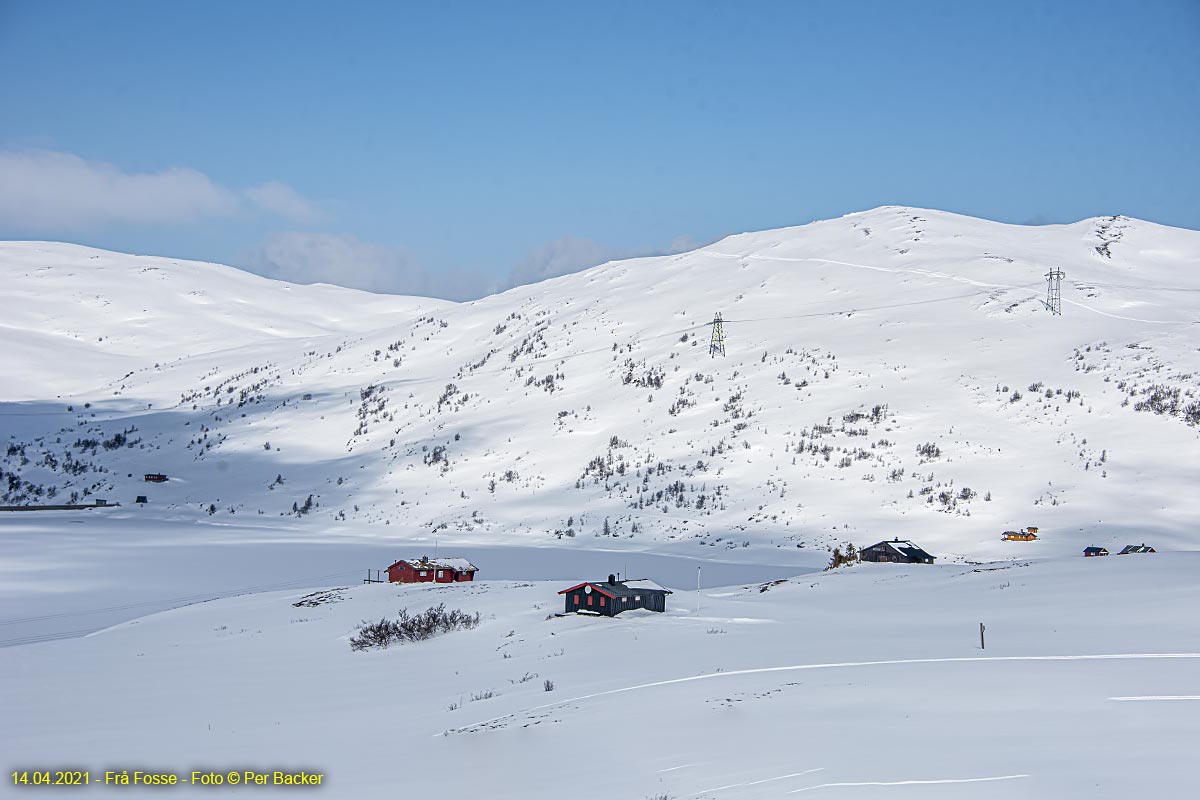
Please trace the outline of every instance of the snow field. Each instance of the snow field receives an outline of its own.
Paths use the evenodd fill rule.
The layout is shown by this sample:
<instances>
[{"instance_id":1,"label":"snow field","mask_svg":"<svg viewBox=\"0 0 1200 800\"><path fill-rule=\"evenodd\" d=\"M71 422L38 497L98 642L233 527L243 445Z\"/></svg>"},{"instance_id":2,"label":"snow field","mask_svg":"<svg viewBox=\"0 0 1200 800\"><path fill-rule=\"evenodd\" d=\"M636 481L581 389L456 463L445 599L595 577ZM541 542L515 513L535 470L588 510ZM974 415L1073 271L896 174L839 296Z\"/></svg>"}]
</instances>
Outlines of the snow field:
<instances>
[{"instance_id":1,"label":"snow field","mask_svg":"<svg viewBox=\"0 0 1200 800\"><path fill-rule=\"evenodd\" d=\"M668 613L632 612L613 619L546 616L561 609L557 582L483 582L453 586L349 586L331 593L275 592L214 601L142 618L82 639L5 650L0 665L1 699L22 736L8 747L15 764L65 759L93 767L135 763L181 770L199 766L323 770L331 793L390 797L397 753L403 753L410 790L466 796L484 786L503 786L513 797L552 798L571 786L583 797L766 798L796 793L836 797L1039 797L1178 796L1187 780L1177 765L1200 741L1200 722L1187 702L1119 702L1109 698L1193 696L1200 676L1195 553L1162 554L969 567L864 565L778 584L705 591L698 616L688 592L671 595ZM381 651L351 653L346 640L359 621L441 603L484 615L480 628ZM979 621L988 624L988 650L978 650ZM295 607L307 595L321 604Z\"/></svg>"}]
</instances>

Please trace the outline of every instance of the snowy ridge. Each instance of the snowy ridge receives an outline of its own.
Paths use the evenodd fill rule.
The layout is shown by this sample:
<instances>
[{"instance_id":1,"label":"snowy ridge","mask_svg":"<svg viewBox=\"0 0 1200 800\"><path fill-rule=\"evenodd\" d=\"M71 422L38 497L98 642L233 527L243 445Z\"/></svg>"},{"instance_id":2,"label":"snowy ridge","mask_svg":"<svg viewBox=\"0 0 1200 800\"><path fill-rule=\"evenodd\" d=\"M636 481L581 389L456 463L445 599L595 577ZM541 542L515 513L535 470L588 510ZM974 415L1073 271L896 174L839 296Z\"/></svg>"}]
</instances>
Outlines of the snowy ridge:
<instances>
[{"instance_id":1,"label":"snowy ridge","mask_svg":"<svg viewBox=\"0 0 1200 800\"><path fill-rule=\"evenodd\" d=\"M327 529L386 536L565 544L578 537L616 548L801 548L818 564L834 544L908 538L943 560L1075 553L1083 547L1145 541L1163 548L1197 547L1200 509L1180 501L1200 479L1200 351L1196 349L1199 233L1118 217L1039 227L1006 225L936 211L887 207L795 228L737 235L687 254L617 262L465 304L377 296L329 287L291 287L211 265L189 267L187 288L166 264L59 245L9 243L0 250L7 303L23 310L2 329L7 370L35 378L7 389L0 486L8 503L99 496L127 503L147 493L151 504L118 512L166 519ZM708 321L719 310L727 321L727 357L708 357ZM1064 270L1062 317L1044 308L1046 271ZM170 289L129 302L147 267L171 276ZM1000 543L1002 530L1033 524L1043 529L1039 543ZM77 304L51 303L39 280L75 293ZM91 309L85 299L100 296L123 307L118 319ZM138 480L147 471L167 472L173 480L154 488ZM104 330L104 342L86 344L70 331ZM94 259L113 272L87 272Z\"/></svg>"},{"instance_id":2,"label":"snowy ridge","mask_svg":"<svg viewBox=\"0 0 1200 800\"><path fill-rule=\"evenodd\" d=\"M0 329L5 347L0 352L0 368L7 374L20 374L22 381L7 385L4 400L46 400L97 389L133 370L184 357L287 339L294 347L300 339L380 328L420 313L453 305L441 300L383 296L332 286L301 286L268 279L222 265L146 256L134 256L68 244L41 242L0 242L0 276L5 313Z\"/></svg>"}]
</instances>

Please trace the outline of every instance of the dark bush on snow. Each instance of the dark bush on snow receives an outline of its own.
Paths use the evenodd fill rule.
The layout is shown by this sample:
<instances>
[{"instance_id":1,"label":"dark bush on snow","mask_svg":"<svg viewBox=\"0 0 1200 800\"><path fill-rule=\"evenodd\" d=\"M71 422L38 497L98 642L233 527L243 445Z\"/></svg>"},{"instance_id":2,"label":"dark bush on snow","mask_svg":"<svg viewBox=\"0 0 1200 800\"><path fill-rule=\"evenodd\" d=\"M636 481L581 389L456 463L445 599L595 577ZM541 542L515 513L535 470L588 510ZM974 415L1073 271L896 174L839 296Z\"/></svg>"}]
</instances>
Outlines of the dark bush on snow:
<instances>
[{"instance_id":1,"label":"dark bush on snow","mask_svg":"<svg viewBox=\"0 0 1200 800\"><path fill-rule=\"evenodd\" d=\"M405 609L401 610L397 619L391 620L385 618L373 623L363 622L354 636L349 639L352 650L364 650L378 647L385 648L396 643L421 641L442 633L458 630L468 630L477 627L480 621L479 612L472 615L457 609L447 610L444 603L417 614L411 614Z\"/></svg>"}]
</instances>

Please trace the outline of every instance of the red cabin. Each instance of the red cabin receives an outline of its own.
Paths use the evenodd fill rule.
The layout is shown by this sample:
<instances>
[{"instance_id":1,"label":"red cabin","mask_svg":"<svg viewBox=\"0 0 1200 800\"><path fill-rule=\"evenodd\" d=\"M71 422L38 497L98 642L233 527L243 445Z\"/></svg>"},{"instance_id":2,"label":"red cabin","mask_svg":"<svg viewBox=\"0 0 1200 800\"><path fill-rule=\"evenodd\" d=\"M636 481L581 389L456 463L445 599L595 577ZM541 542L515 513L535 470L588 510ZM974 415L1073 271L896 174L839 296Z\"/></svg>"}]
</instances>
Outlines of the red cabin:
<instances>
[{"instance_id":1,"label":"red cabin","mask_svg":"<svg viewBox=\"0 0 1200 800\"><path fill-rule=\"evenodd\" d=\"M144 475L144 482L155 482L157 483L166 482L168 479L167 475L160 473L149 473Z\"/></svg>"},{"instance_id":2,"label":"red cabin","mask_svg":"<svg viewBox=\"0 0 1200 800\"><path fill-rule=\"evenodd\" d=\"M477 568L464 558L442 557L429 558L422 555L421 559L399 560L387 569L389 582L431 582L444 583L472 581Z\"/></svg>"}]
</instances>

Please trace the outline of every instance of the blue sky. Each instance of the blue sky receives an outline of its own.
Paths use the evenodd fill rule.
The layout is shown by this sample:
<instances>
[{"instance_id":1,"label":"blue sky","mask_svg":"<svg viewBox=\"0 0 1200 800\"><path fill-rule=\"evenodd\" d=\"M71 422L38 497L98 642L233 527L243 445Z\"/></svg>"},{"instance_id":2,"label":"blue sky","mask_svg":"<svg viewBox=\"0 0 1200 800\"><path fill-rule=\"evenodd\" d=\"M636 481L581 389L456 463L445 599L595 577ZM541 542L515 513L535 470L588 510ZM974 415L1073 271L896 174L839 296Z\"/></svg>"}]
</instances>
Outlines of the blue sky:
<instances>
[{"instance_id":1,"label":"blue sky","mask_svg":"<svg viewBox=\"0 0 1200 800\"><path fill-rule=\"evenodd\" d=\"M623 256L679 250L734 232L797 224L891 203L931 207L1011 222L1057 222L1115 213L1200 229L1200 1L1146 2L608 2L602 3L16 2L0 3L0 237L66 240L113 249L233 263L275 277L462 298Z\"/></svg>"}]
</instances>

